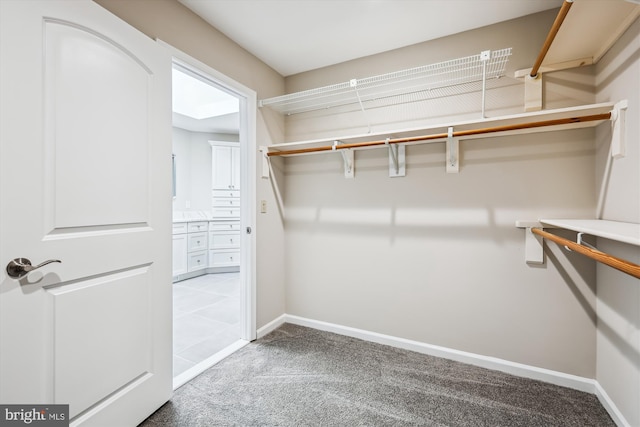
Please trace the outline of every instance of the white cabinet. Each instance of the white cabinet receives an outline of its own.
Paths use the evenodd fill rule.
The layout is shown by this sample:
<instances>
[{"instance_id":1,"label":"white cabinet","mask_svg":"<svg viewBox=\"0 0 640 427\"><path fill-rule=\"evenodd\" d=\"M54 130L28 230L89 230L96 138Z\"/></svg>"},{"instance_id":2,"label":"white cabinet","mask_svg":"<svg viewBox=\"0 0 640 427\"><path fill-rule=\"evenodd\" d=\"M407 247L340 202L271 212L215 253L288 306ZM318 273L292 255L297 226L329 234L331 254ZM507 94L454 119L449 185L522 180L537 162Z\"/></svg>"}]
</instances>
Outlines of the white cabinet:
<instances>
[{"instance_id":1,"label":"white cabinet","mask_svg":"<svg viewBox=\"0 0 640 427\"><path fill-rule=\"evenodd\" d=\"M206 252L208 245L208 235L207 237L208 222L204 221L197 222L192 222L188 223L187 246L188 271L191 272L207 268L207 256Z\"/></svg>"},{"instance_id":2,"label":"white cabinet","mask_svg":"<svg viewBox=\"0 0 640 427\"><path fill-rule=\"evenodd\" d=\"M240 153L238 143L220 142L209 141L212 147L212 214L214 218L235 219L240 219L240 160L239 155Z\"/></svg>"},{"instance_id":3,"label":"white cabinet","mask_svg":"<svg viewBox=\"0 0 640 427\"><path fill-rule=\"evenodd\" d=\"M206 250L194 252L188 254L188 271L191 272L207 268L208 263Z\"/></svg>"},{"instance_id":4,"label":"white cabinet","mask_svg":"<svg viewBox=\"0 0 640 427\"><path fill-rule=\"evenodd\" d=\"M189 253L203 250L207 248L207 235L205 231L200 233L188 233L188 242L187 244Z\"/></svg>"},{"instance_id":5,"label":"white cabinet","mask_svg":"<svg viewBox=\"0 0 640 427\"><path fill-rule=\"evenodd\" d=\"M209 256L209 261L212 267L238 267L240 263L239 260L239 251L210 251Z\"/></svg>"},{"instance_id":6,"label":"white cabinet","mask_svg":"<svg viewBox=\"0 0 640 427\"><path fill-rule=\"evenodd\" d=\"M174 223L173 228L172 262L172 274L174 277L188 272L187 257L187 223Z\"/></svg>"},{"instance_id":7,"label":"white cabinet","mask_svg":"<svg viewBox=\"0 0 640 427\"><path fill-rule=\"evenodd\" d=\"M209 224L209 253L208 260L210 268L221 267L239 267L240 263L240 224L238 220L229 220L227 221L211 221Z\"/></svg>"},{"instance_id":8,"label":"white cabinet","mask_svg":"<svg viewBox=\"0 0 640 427\"><path fill-rule=\"evenodd\" d=\"M189 222L187 226L188 233L195 233L204 232L208 230L208 222L206 221L198 221L196 222Z\"/></svg>"},{"instance_id":9,"label":"white cabinet","mask_svg":"<svg viewBox=\"0 0 640 427\"><path fill-rule=\"evenodd\" d=\"M209 268L230 267L236 268L240 266L240 152L238 143L209 141L212 147L212 216L214 220L209 222L208 243L208 262Z\"/></svg>"},{"instance_id":10,"label":"white cabinet","mask_svg":"<svg viewBox=\"0 0 640 427\"><path fill-rule=\"evenodd\" d=\"M217 234L211 231L210 236L210 244L209 248L212 249L237 248L239 248L239 233L231 234L233 233Z\"/></svg>"},{"instance_id":11,"label":"white cabinet","mask_svg":"<svg viewBox=\"0 0 640 427\"><path fill-rule=\"evenodd\" d=\"M216 218L240 219L240 194L239 190L215 190L214 188L212 196L212 216Z\"/></svg>"},{"instance_id":12,"label":"white cabinet","mask_svg":"<svg viewBox=\"0 0 640 427\"><path fill-rule=\"evenodd\" d=\"M214 190L227 190L231 189L240 190L240 158L239 143L232 143L214 142L210 141L212 148L212 184Z\"/></svg>"},{"instance_id":13,"label":"white cabinet","mask_svg":"<svg viewBox=\"0 0 640 427\"><path fill-rule=\"evenodd\" d=\"M172 273L174 280L178 276L208 268L208 221L198 221L196 222L182 222L173 224L173 266Z\"/></svg>"},{"instance_id":14,"label":"white cabinet","mask_svg":"<svg viewBox=\"0 0 640 427\"><path fill-rule=\"evenodd\" d=\"M239 218L222 218L210 221L198 221L173 223L173 273L174 281L183 280L207 273L212 273L224 271L237 271L240 266L240 223Z\"/></svg>"}]
</instances>

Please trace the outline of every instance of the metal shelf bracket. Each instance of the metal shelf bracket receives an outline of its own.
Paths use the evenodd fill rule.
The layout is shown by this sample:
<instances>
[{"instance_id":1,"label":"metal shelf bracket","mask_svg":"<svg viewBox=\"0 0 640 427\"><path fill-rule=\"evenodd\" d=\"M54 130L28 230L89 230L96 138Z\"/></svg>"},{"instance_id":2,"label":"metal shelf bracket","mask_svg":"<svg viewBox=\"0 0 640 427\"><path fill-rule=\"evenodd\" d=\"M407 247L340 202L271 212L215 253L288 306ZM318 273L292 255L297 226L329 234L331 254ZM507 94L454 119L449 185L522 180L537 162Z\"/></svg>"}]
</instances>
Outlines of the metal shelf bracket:
<instances>
[{"instance_id":1,"label":"metal shelf bracket","mask_svg":"<svg viewBox=\"0 0 640 427\"><path fill-rule=\"evenodd\" d=\"M453 127L448 127L448 135L446 143L446 173L459 173L459 139L453 137Z\"/></svg>"},{"instance_id":2,"label":"metal shelf bracket","mask_svg":"<svg viewBox=\"0 0 640 427\"><path fill-rule=\"evenodd\" d=\"M354 156L354 149L341 149L340 152L343 158L345 173L345 178L354 178L354 172L355 167ZM335 141L331 150L336 151L336 147L342 142L339 141Z\"/></svg>"},{"instance_id":3,"label":"metal shelf bracket","mask_svg":"<svg viewBox=\"0 0 640 427\"><path fill-rule=\"evenodd\" d=\"M406 176L405 157L405 146L397 144L389 144L390 138L385 139L385 144L388 148L389 154L389 177L402 177Z\"/></svg>"}]
</instances>

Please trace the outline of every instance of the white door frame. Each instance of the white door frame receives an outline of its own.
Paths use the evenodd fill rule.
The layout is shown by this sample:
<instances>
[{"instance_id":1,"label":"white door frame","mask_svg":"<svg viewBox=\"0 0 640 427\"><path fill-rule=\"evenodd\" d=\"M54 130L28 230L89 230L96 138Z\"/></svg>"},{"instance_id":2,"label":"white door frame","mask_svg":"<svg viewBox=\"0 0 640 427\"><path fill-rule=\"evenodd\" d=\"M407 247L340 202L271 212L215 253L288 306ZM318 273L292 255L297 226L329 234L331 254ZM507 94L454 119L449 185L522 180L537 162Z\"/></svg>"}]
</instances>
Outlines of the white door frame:
<instances>
[{"instance_id":1,"label":"white door frame","mask_svg":"<svg viewBox=\"0 0 640 427\"><path fill-rule=\"evenodd\" d=\"M241 211L240 218L241 230L240 263L241 287L240 291L241 309L240 317L241 333L241 339L251 341L256 339L256 260L255 227L256 219L255 215L256 191L256 155L257 151L256 134L257 96L256 92L174 47L161 40L156 40L159 44L169 50L173 57L173 62L191 71L216 85L221 86L239 98L240 129L239 133L241 170L240 175L240 197Z\"/></svg>"}]
</instances>

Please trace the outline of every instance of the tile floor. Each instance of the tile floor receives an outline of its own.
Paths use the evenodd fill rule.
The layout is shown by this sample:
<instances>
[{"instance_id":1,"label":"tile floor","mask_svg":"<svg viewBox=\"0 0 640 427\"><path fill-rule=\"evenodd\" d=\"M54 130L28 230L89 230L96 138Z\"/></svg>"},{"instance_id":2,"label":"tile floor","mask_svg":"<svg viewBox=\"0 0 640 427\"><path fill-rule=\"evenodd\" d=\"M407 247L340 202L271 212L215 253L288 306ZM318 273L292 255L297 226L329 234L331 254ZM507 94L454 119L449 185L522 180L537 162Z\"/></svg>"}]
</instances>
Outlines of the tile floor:
<instances>
[{"instance_id":1,"label":"tile floor","mask_svg":"<svg viewBox=\"0 0 640 427\"><path fill-rule=\"evenodd\" d=\"M239 313L240 309L239 295L240 285L239 273L231 273L209 274L178 282L173 284L173 301L174 315L173 373L174 377L240 339Z\"/></svg>"}]
</instances>

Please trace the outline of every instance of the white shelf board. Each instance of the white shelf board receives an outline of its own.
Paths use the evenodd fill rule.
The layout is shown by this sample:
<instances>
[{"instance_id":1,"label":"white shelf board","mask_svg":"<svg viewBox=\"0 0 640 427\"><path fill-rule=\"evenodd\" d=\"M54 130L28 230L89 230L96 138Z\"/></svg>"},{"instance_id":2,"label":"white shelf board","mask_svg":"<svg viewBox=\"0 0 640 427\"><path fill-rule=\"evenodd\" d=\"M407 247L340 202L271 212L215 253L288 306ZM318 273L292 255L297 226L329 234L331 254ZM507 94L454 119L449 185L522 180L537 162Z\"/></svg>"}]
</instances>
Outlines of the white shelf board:
<instances>
[{"instance_id":1,"label":"white shelf board","mask_svg":"<svg viewBox=\"0 0 640 427\"><path fill-rule=\"evenodd\" d=\"M268 146L270 152L277 151L319 147L333 144L336 140L345 143L352 143L383 139L387 137L398 138L423 135L427 134L446 133L449 126L453 126L454 131L459 131L502 126L550 120L562 119L606 113L612 111L614 103L598 103L558 109L529 112L503 116L442 124L428 125L421 127L373 133L361 134L275 144ZM603 121L586 122L501 132L500 136L515 134L535 133L596 126ZM495 137L496 133L483 134L462 137L458 139L465 140ZM431 142L445 141L445 138Z\"/></svg>"},{"instance_id":2,"label":"white shelf board","mask_svg":"<svg viewBox=\"0 0 640 427\"><path fill-rule=\"evenodd\" d=\"M622 242L637 246L640 246L640 224L605 220L589 219L540 219L539 222L545 225L561 228Z\"/></svg>"},{"instance_id":3,"label":"white shelf board","mask_svg":"<svg viewBox=\"0 0 640 427\"><path fill-rule=\"evenodd\" d=\"M640 15L640 5L635 2L619 0L610 0L608 1L575 1L558 32L543 61L541 71L545 68L554 69L559 68L554 64L567 63L572 63L576 66L595 64Z\"/></svg>"}]
</instances>

